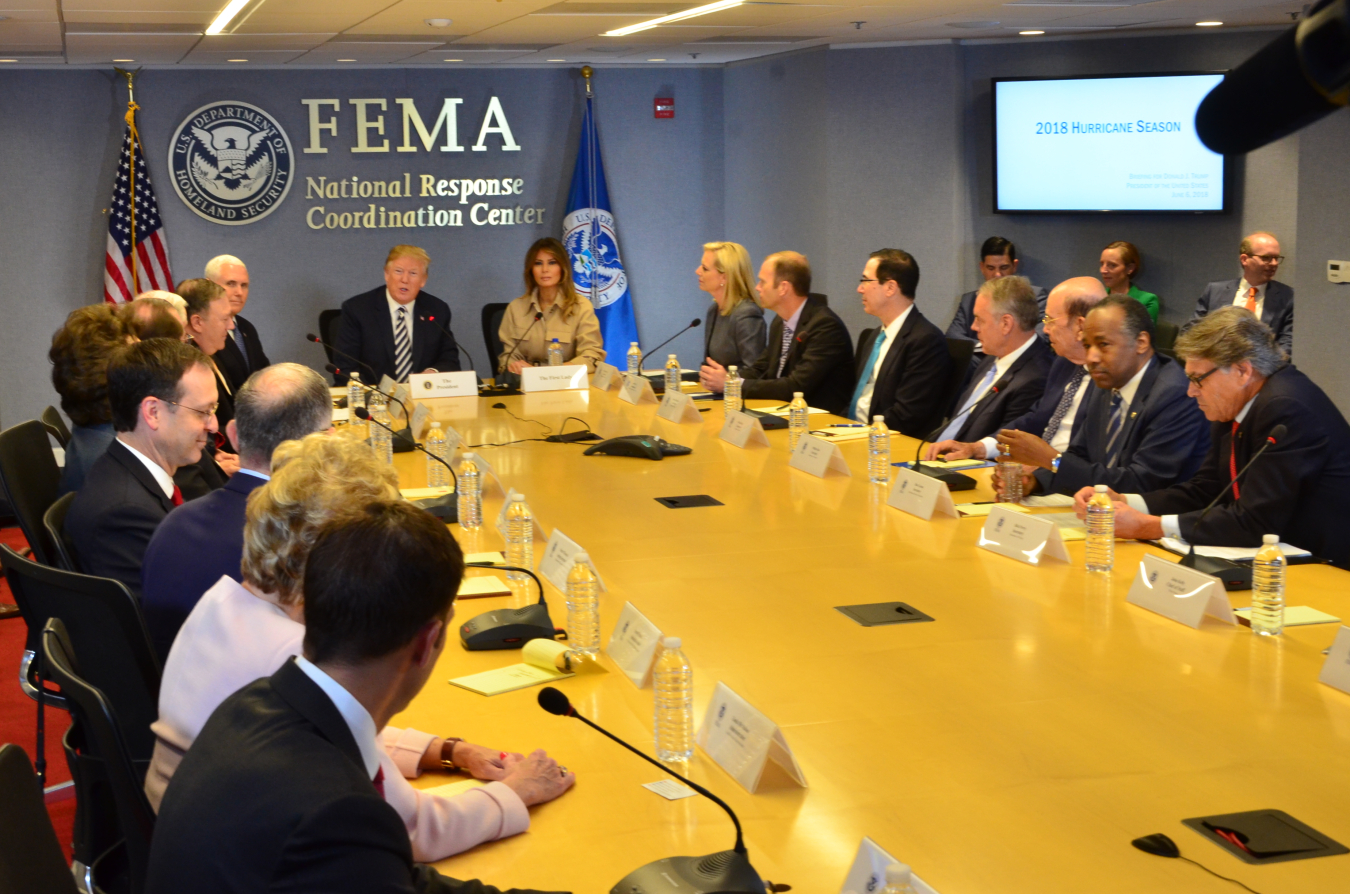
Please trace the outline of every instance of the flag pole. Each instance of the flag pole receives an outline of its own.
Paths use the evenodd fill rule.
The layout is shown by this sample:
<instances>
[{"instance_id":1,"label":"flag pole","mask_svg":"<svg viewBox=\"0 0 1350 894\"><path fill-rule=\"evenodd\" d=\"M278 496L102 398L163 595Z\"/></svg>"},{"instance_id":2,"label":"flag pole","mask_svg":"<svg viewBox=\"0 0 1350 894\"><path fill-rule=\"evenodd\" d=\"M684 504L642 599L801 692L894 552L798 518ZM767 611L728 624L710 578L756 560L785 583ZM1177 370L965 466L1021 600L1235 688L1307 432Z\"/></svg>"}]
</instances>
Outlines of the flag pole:
<instances>
[{"instance_id":1,"label":"flag pole","mask_svg":"<svg viewBox=\"0 0 1350 894\"><path fill-rule=\"evenodd\" d=\"M134 78L142 69L132 71L114 67L115 72L126 78L129 100L125 120L129 130L128 138L132 143L130 170L130 181L131 185L129 195L131 231L130 269L132 277L132 296L140 291L136 261L137 244L136 239L136 191L135 187L136 167L136 155L135 148L141 144L135 123L135 113L138 107L134 99Z\"/></svg>"},{"instance_id":2,"label":"flag pole","mask_svg":"<svg viewBox=\"0 0 1350 894\"><path fill-rule=\"evenodd\" d=\"M590 232L588 244L591 250L591 272L589 286L589 299L594 307L597 272L594 253L598 242L599 233L598 214L598 190L595 165L597 138L592 106L594 97L592 86L593 67L585 65L581 70L585 83L587 112L583 124L583 150L586 154L587 164L591 174L588 184L588 198L591 214L588 228ZM586 122L589 122L589 133L585 129Z\"/></svg>"}]
</instances>

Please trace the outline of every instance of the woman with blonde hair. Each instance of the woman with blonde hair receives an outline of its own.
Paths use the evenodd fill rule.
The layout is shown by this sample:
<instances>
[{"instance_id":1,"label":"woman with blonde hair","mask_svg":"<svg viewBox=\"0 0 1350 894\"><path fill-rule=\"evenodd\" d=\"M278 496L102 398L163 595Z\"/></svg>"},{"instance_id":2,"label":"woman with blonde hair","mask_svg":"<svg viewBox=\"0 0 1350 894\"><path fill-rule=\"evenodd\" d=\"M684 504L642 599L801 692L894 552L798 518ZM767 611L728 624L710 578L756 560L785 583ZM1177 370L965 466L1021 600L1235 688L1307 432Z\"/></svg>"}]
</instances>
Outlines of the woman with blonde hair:
<instances>
[{"instance_id":1,"label":"woman with blonde hair","mask_svg":"<svg viewBox=\"0 0 1350 894\"><path fill-rule=\"evenodd\" d=\"M753 364L763 354L766 343L766 327L762 310L753 297L753 283L749 254L742 245L732 242L711 242L705 244L701 262L696 272L700 289L713 297L705 319L705 358L710 358L725 367L736 365L743 368Z\"/></svg>"},{"instance_id":2,"label":"woman with blonde hair","mask_svg":"<svg viewBox=\"0 0 1350 894\"><path fill-rule=\"evenodd\" d=\"M556 338L561 348L564 363L584 363L592 373L606 355L596 313L590 301L579 294L574 286L569 258L563 244L554 238L542 238L531 245L525 256L524 273L525 293L511 302L505 310L498 334L504 348L496 367L518 375L527 366L548 364L548 345Z\"/></svg>"},{"instance_id":3,"label":"woman with blonde hair","mask_svg":"<svg viewBox=\"0 0 1350 894\"><path fill-rule=\"evenodd\" d=\"M373 502L400 500L396 474L363 441L318 432L297 441L283 442L273 454L271 479L248 497L240 583L224 575L199 601L182 626L165 662L159 697L159 719L151 726L157 740L144 786L156 810L182 758L216 708L231 694L257 678L270 676L293 655L301 655L305 631L302 587L307 556L321 529L332 520L360 512ZM572 783L541 750L527 757L421 731L388 727L379 731L385 798L407 825L415 861L439 860L479 844L525 831L529 824L528 805L554 798ZM406 781L426 769L459 769L489 783L451 798L415 789Z\"/></svg>"}]
</instances>

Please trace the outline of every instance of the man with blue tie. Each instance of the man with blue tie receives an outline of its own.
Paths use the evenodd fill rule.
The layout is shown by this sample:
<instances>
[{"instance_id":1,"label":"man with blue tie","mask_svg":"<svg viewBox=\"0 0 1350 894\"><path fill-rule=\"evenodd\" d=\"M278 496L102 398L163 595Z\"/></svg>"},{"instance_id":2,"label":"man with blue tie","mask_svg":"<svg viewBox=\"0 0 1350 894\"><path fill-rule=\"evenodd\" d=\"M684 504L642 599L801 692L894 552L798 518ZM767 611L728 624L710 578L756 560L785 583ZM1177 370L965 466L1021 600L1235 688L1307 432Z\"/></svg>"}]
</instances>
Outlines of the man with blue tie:
<instances>
[{"instance_id":1,"label":"man with blue tie","mask_svg":"<svg viewBox=\"0 0 1350 894\"><path fill-rule=\"evenodd\" d=\"M861 332L855 359L857 383L849 407L850 416L858 422L870 423L874 416L884 416L887 427L911 437L922 437L940 423L943 412L943 398L952 365L943 333L914 307L919 274L918 262L907 252L897 249L883 249L870 254L858 286L864 312L877 318L882 326Z\"/></svg>"},{"instance_id":2,"label":"man with blue tie","mask_svg":"<svg viewBox=\"0 0 1350 894\"><path fill-rule=\"evenodd\" d=\"M1152 321L1145 306L1130 296L1116 295L1101 301L1085 318L1082 341L1086 351L1086 365L1095 388L1087 395L1067 451L1059 451L1032 433L1009 429L998 432L1004 454L1034 470L1025 481L1024 493L1043 492L1071 496L1084 487L1103 483L1118 491L1145 492L1187 480L1197 471L1209 448L1209 432L1204 416L1188 394L1189 383L1181 364L1154 351L1152 343Z\"/></svg>"}]
</instances>

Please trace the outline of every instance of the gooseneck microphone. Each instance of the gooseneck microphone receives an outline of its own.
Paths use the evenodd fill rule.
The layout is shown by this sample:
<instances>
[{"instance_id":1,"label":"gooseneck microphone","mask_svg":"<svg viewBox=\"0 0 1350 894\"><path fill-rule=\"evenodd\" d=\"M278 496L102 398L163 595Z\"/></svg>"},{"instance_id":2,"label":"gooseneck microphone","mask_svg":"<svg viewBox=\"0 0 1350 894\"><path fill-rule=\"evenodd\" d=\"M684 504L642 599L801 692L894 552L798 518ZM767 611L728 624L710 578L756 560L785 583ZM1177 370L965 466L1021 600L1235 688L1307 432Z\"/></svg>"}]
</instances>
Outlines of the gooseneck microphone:
<instances>
[{"instance_id":1,"label":"gooseneck microphone","mask_svg":"<svg viewBox=\"0 0 1350 894\"><path fill-rule=\"evenodd\" d=\"M739 819L729 805L705 788L674 772L669 768L578 713L565 694L553 687L544 687L537 696L540 707L551 714L576 718L688 786L720 806L730 817L736 829L736 841L733 850L700 857L675 857L659 860L635 870L613 887L611 894L626 894L637 891L649 894L701 891L729 894L763 894L768 888L750 864Z\"/></svg>"},{"instance_id":2,"label":"gooseneck microphone","mask_svg":"<svg viewBox=\"0 0 1350 894\"><path fill-rule=\"evenodd\" d=\"M396 401L403 409L408 426L394 433L393 452L408 452L416 449L416 443L410 426L412 417L408 407L403 401L392 394L386 394L381 390L356 379L356 384L367 391L377 393L389 399ZM335 364L326 364L325 369L330 373L336 375L339 371Z\"/></svg>"},{"instance_id":3,"label":"gooseneck microphone","mask_svg":"<svg viewBox=\"0 0 1350 894\"><path fill-rule=\"evenodd\" d=\"M447 336L455 346L457 350L467 358L470 364L470 371L476 372L476 364L472 357L448 328L435 321L435 318L424 315L419 315L418 319L423 322L427 322L439 330ZM478 377L480 387L482 383L481 377Z\"/></svg>"},{"instance_id":4,"label":"gooseneck microphone","mask_svg":"<svg viewBox=\"0 0 1350 894\"><path fill-rule=\"evenodd\" d=\"M947 417L925 438L921 440L917 448L912 470L944 482L951 491L961 491L974 489L976 482L974 478L958 472L943 471L923 467L921 457L924 444L929 443L941 433L953 419L971 411L987 397L996 395L1007 380L1006 376L992 385L987 392L974 400L959 412Z\"/></svg>"},{"instance_id":5,"label":"gooseneck microphone","mask_svg":"<svg viewBox=\"0 0 1350 894\"><path fill-rule=\"evenodd\" d=\"M457 503L455 494L457 490L457 477L451 464L444 459L429 451L409 435L407 440L412 444L412 448L422 452L444 465L450 472L453 484L453 493L444 496L412 501L416 505L448 523L457 521ZM388 431L397 439L399 434L388 425L374 418L366 407L358 407L353 411L357 417L380 426Z\"/></svg>"},{"instance_id":6,"label":"gooseneck microphone","mask_svg":"<svg viewBox=\"0 0 1350 894\"><path fill-rule=\"evenodd\" d=\"M502 379L505 374L510 359L524 339L537 324L542 320L544 315L542 311L537 311L531 323L512 344L510 350L505 352L496 369L493 386L484 388L482 393L502 396L517 395L522 393L519 388L503 384Z\"/></svg>"},{"instance_id":7,"label":"gooseneck microphone","mask_svg":"<svg viewBox=\"0 0 1350 894\"><path fill-rule=\"evenodd\" d=\"M644 356L654 354L684 333L694 328L698 327L703 324L701 319L696 318L673 335L655 347L644 353Z\"/></svg>"},{"instance_id":8,"label":"gooseneck microphone","mask_svg":"<svg viewBox=\"0 0 1350 894\"><path fill-rule=\"evenodd\" d=\"M375 373L374 369L358 358L345 352L326 342L316 335L309 332L306 336L307 340L316 343L338 355L361 366L375 378Z\"/></svg>"}]
</instances>

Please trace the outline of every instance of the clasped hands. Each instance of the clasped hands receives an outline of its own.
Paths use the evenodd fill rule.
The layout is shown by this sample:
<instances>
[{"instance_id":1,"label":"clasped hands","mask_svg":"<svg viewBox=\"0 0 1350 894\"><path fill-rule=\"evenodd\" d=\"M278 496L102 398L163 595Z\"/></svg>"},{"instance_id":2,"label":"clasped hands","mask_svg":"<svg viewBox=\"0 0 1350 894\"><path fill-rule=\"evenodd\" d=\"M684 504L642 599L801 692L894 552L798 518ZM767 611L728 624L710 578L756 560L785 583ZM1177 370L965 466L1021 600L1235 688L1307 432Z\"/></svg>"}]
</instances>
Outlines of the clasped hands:
<instances>
[{"instance_id":1,"label":"clasped hands","mask_svg":"<svg viewBox=\"0 0 1350 894\"><path fill-rule=\"evenodd\" d=\"M440 740L440 748L434 743L423 756L420 764L423 769L436 769L441 767L441 759L449 760L476 779L502 782L514 791L527 807L557 798L576 782L575 774L561 766L542 749L538 749L527 756L519 753L502 751L460 740L456 741Z\"/></svg>"}]
</instances>

